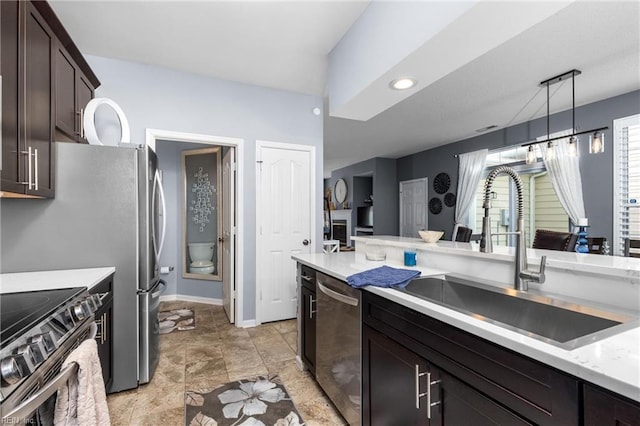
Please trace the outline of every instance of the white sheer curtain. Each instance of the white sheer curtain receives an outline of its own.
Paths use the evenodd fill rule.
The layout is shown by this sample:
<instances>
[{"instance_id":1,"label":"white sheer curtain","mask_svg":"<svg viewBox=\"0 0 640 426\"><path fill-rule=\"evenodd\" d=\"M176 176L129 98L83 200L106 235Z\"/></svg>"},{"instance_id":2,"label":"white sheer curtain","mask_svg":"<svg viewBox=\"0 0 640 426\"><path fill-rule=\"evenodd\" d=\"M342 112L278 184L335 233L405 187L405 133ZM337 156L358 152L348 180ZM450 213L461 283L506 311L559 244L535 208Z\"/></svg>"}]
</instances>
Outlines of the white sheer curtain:
<instances>
[{"instance_id":1,"label":"white sheer curtain","mask_svg":"<svg viewBox=\"0 0 640 426\"><path fill-rule=\"evenodd\" d=\"M581 175L579 167L579 159L577 155L573 156L569 154L569 138L558 140L553 142L553 148L554 154L550 156L546 144L540 145L546 170L548 171L553 187L560 202L575 226L580 218L585 218L586 216L583 198ZM571 132L567 131L550 135L550 137L562 136Z\"/></svg>"},{"instance_id":2,"label":"white sheer curtain","mask_svg":"<svg viewBox=\"0 0 640 426\"><path fill-rule=\"evenodd\" d=\"M470 207L475 197L479 181L485 168L486 160L488 153L487 149L481 150L459 155L459 165L455 214L455 223L452 238L454 240L459 226L465 224Z\"/></svg>"}]
</instances>

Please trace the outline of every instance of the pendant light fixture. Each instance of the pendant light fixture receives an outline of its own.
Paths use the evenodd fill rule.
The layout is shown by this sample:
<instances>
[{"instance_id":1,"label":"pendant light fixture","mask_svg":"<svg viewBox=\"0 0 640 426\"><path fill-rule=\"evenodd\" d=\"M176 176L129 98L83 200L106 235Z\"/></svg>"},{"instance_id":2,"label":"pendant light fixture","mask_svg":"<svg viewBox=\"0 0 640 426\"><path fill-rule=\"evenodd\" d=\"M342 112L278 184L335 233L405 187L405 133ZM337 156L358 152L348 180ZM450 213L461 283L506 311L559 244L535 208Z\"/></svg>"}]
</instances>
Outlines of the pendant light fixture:
<instances>
[{"instance_id":1,"label":"pendant light fixture","mask_svg":"<svg viewBox=\"0 0 640 426\"><path fill-rule=\"evenodd\" d=\"M578 135L590 134L589 139L590 143L589 152L595 154L604 152L604 131L609 127L605 127L577 132L575 124L575 77L581 74L581 71L574 69L564 73L543 81L539 85L546 86L547 98L547 114L546 118L547 130L547 139L539 141L522 144L522 146L529 146L529 151L527 152L526 163L530 164L536 161L530 161L530 154L533 151L532 146L541 143L547 143L547 148L546 158L549 159L555 156L553 141L569 138L568 154L573 156L577 156L579 151L578 148ZM549 86L565 80L571 76L572 84L572 133L568 135L551 138L549 138L550 132L550 99Z\"/></svg>"},{"instance_id":2,"label":"pendant light fixture","mask_svg":"<svg viewBox=\"0 0 640 426\"><path fill-rule=\"evenodd\" d=\"M599 130L593 133L590 137L590 153L593 154L604 153L604 141L605 135L603 131Z\"/></svg>"},{"instance_id":3,"label":"pendant light fixture","mask_svg":"<svg viewBox=\"0 0 640 426\"><path fill-rule=\"evenodd\" d=\"M552 141L549 141L547 144L547 148L546 152L545 157L547 160L551 160L555 159L555 148Z\"/></svg>"},{"instance_id":4,"label":"pendant light fixture","mask_svg":"<svg viewBox=\"0 0 640 426\"><path fill-rule=\"evenodd\" d=\"M534 150L534 146L533 145L529 145L527 153L525 162L529 165L534 163L537 162L537 156Z\"/></svg>"},{"instance_id":5,"label":"pendant light fixture","mask_svg":"<svg viewBox=\"0 0 640 426\"><path fill-rule=\"evenodd\" d=\"M573 136L571 136L569 142L568 149L568 153L570 156L574 156L574 157L578 155L578 141L577 137Z\"/></svg>"}]
</instances>

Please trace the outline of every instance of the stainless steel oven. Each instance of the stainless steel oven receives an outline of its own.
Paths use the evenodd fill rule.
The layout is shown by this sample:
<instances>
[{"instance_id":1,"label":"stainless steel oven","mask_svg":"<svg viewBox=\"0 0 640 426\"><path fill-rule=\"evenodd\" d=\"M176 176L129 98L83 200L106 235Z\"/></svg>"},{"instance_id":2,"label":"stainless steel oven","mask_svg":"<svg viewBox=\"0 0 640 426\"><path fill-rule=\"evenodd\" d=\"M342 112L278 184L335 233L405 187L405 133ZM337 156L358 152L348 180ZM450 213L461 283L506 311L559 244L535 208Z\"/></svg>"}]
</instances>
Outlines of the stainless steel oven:
<instances>
[{"instance_id":1,"label":"stainless steel oven","mask_svg":"<svg viewBox=\"0 0 640 426\"><path fill-rule=\"evenodd\" d=\"M36 424L34 413L47 401L55 395L58 388L77 372L77 365L73 364L61 370L62 364L71 351L86 339L95 338L97 327L94 321L94 313L101 304L100 295L90 295L84 287L0 294L0 421L4 424Z\"/></svg>"},{"instance_id":2,"label":"stainless steel oven","mask_svg":"<svg viewBox=\"0 0 640 426\"><path fill-rule=\"evenodd\" d=\"M345 283L321 273L317 273L316 278L317 287L316 348L316 379L333 403L350 425L360 425L361 413L361 297L360 290L352 288Z\"/></svg>"}]
</instances>

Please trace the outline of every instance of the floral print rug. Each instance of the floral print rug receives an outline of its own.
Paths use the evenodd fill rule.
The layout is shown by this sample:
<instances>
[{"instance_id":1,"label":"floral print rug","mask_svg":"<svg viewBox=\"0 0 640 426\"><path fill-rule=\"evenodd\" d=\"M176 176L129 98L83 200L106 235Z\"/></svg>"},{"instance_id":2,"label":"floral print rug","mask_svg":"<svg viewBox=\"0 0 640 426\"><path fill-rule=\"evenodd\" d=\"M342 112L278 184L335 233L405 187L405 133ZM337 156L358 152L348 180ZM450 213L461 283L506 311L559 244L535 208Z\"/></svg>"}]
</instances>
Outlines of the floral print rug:
<instances>
[{"instance_id":1,"label":"floral print rug","mask_svg":"<svg viewBox=\"0 0 640 426\"><path fill-rule=\"evenodd\" d=\"M196 391L189 391L185 393L185 405L186 425L195 426L302 426L304 423L284 387L283 383L277 375L269 375L250 378L228 383L214 389L207 389Z\"/></svg>"},{"instance_id":2,"label":"floral print rug","mask_svg":"<svg viewBox=\"0 0 640 426\"><path fill-rule=\"evenodd\" d=\"M196 328L194 312L190 309L174 309L176 310L165 311L161 311L158 315L160 331L160 334L167 334L176 331L192 330Z\"/></svg>"}]
</instances>

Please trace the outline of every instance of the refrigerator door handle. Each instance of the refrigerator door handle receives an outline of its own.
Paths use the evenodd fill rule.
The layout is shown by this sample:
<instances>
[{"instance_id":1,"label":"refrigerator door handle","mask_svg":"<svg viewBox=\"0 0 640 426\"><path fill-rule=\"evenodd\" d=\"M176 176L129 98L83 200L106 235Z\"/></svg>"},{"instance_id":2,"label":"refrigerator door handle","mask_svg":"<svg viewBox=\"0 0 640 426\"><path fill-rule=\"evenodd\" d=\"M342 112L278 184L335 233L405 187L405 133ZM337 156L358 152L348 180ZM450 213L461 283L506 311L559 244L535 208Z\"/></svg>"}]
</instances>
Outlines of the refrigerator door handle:
<instances>
[{"instance_id":1,"label":"refrigerator door handle","mask_svg":"<svg viewBox=\"0 0 640 426\"><path fill-rule=\"evenodd\" d=\"M166 232L166 201L164 191L163 184L161 180L159 171L156 169L156 175L158 183L158 187L161 200L162 210L162 230L158 252L158 260L162 252L164 244Z\"/></svg>"},{"instance_id":2,"label":"refrigerator door handle","mask_svg":"<svg viewBox=\"0 0 640 426\"><path fill-rule=\"evenodd\" d=\"M157 262L159 262L161 253L163 248L166 230L166 205L163 187L158 170L155 173L151 201L152 199L152 212L151 216L152 226L152 241ZM162 225L161 232L159 236L160 241L158 245L155 233L156 207L156 190L160 197L162 208Z\"/></svg>"}]
</instances>

